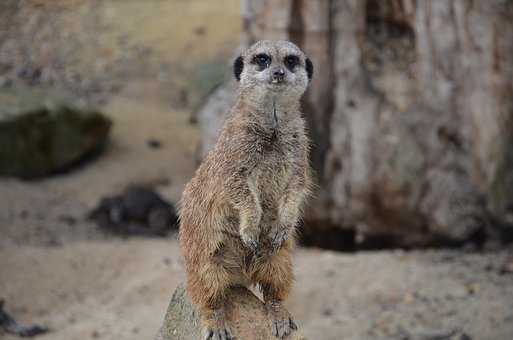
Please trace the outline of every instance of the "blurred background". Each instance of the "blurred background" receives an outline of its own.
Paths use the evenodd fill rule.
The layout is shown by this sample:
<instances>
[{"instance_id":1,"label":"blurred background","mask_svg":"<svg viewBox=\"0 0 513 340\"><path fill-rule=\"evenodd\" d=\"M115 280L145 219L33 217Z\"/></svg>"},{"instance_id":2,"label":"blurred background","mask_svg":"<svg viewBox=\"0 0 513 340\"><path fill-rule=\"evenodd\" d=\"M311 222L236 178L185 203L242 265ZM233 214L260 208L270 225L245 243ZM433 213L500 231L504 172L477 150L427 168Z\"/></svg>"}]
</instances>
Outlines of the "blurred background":
<instances>
[{"instance_id":1,"label":"blurred background","mask_svg":"<svg viewBox=\"0 0 513 340\"><path fill-rule=\"evenodd\" d=\"M206 152L211 149L233 100L237 85L232 76L231 63L244 47L259 39L286 39L297 43L313 61L315 72L303 105L313 144L311 160L318 186L301 225L300 246L295 255L296 284L287 305L310 339L401 339L504 340L513 338L513 85L513 1L348 0L0 0L0 272L0 316L10 315L21 324L39 324L50 328L40 339L152 339L158 331L173 290L185 278L178 247L175 207L183 189ZM0 339L16 339L6 321L0 317Z\"/></svg>"}]
</instances>

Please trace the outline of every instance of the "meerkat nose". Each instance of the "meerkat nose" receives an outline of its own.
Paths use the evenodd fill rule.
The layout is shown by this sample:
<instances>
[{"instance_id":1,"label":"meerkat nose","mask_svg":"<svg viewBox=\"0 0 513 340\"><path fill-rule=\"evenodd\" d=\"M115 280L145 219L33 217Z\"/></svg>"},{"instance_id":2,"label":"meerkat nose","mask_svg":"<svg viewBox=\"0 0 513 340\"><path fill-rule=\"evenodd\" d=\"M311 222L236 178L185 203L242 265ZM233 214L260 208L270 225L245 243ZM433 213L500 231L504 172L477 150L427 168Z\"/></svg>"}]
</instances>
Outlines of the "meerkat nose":
<instances>
[{"instance_id":1,"label":"meerkat nose","mask_svg":"<svg viewBox=\"0 0 513 340\"><path fill-rule=\"evenodd\" d=\"M273 69L272 78L272 83L278 83L283 81L284 80L285 72L283 68L278 68L274 70Z\"/></svg>"},{"instance_id":2,"label":"meerkat nose","mask_svg":"<svg viewBox=\"0 0 513 340\"><path fill-rule=\"evenodd\" d=\"M285 75L285 71L281 68L280 68L276 70L275 70L273 74L276 77L283 77Z\"/></svg>"}]
</instances>

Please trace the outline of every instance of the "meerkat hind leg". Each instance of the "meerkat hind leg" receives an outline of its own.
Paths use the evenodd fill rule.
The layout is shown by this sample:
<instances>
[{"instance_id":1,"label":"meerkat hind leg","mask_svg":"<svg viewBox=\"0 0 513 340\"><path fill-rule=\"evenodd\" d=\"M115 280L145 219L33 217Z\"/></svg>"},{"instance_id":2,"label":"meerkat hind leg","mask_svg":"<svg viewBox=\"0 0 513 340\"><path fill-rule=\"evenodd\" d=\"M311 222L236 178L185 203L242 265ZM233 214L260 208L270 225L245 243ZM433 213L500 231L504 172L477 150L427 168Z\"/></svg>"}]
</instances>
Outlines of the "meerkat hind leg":
<instances>
[{"instance_id":1,"label":"meerkat hind leg","mask_svg":"<svg viewBox=\"0 0 513 340\"><path fill-rule=\"evenodd\" d=\"M272 332L277 338L282 339L289 335L298 328L289 312L283 307L282 303L288 295L291 289L293 278L292 267L289 250L286 245L284 249L280 249L278 253L268 258L266 262L259 264L259 268L254 276L254 280L259 283L262 289L266 310L272 321Z\"/></svg>"},{"instance_id":2,"label":"meerkat hind leg","mask_svg":"<svg viewBox=\"0 0 513 340\"><path fill-rule=\"evenodd\" d=\"M294 331L298 329L297 325L290 314L283 306L281 301L268 296L266 298L264 289L264 295L265 305L267 312L272 320L272 332L277 338L282 339L289 335Z\"/></svg>"},{"instance_id":3,"label":"meerkat hind leg","mask_svg":"<svg viewBox=\"0 0 513 340\"><path fill-rule=\"evenodd\" d=\"M189 293L193 302L197 305L203 327L203 335L202 340L227 340L234 339L233 334L227 322L227 316L230 305L226 298L227 291L233 283L234 279L233 275L228 271L221 260L215 257L208 260L202 267L203 274L201 278L194 273L190 273L190 278L188 288Z\"/></svg>"},{"instance_id":4,"label":"meerkat hind leg","mask_svg":"<svg viewBox=\"0 0 513 340\"><path fill-rule=\"evenodd\" d=\"M217 308L213 309L207 308L203 308L201 312L201 316L204 327L203 333L202 340L231 340L235 339L230 328L229 327L226 322L226 311L224 306Z\"/></svg>"}]
</instances>

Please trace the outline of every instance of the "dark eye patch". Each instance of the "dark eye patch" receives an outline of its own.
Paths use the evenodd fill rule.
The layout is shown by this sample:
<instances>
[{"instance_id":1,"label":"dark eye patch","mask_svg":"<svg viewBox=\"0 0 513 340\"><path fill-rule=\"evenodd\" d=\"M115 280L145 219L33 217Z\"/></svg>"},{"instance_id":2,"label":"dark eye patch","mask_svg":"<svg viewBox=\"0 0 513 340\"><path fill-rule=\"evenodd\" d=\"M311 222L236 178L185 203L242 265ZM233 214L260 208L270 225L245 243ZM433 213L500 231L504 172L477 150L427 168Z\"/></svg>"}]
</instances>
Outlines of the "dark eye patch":
<instances>
[{"instance_id":1,"label":"dark eye patch","mask_svg":"<svg viewBox=\"0 0 513 340\"><path fill-rule=\"evenodd\" d=\"M284 63L287 68L291 71L298 65L299 65L300 61L299 57L295 55L289 55L284 58Z\"/></svg>"},{"instance_id":2,"label":"dark eye patch","mask_svg":"<svg viewBox=\"0 0 513 340\"><path fill-rule=\"evenodd\" d=\"M262 53L255 56L254 57L252 61L252 63L258 65L260 71L263 70L268 67L271 63L271 58L268 54Z\"/></svg>"}]
</instances>

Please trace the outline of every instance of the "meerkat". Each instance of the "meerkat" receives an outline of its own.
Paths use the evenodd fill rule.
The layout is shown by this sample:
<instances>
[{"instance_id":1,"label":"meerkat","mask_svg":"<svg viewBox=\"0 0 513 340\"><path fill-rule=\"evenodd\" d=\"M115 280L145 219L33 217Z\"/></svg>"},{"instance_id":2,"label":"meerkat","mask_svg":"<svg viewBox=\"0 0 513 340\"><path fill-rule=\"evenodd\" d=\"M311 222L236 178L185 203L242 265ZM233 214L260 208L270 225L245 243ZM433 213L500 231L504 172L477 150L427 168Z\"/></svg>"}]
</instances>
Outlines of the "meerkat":
<instances>
[{"instance_id":1,"label":"meerkat","mask_svg":"<svg viewBox=\"0 0 513 340\"><path fill-rule=\"evenodd\" d=\"M300 219L303 204L310 192L311 182L308 157L309 143L300 107L300 100L308 85L313 73L313 64L296 45L287 41L258 41L234 61L234 75L239 82L238 97L223 127L215 147L205 158L192 179L186 186L180 204L180 243L185 262L187 281L187 291L193 303L197 306L204 329L204 339L233 339L233 333L225 320L229 302L224 298L229 287L257 285L262 291L265 305L273 324L272 332L278 338L284 338L298 328L282 304L291 290L293 278L291 251L294 245L294 230Z\"/></svg>"}]
</instances>

